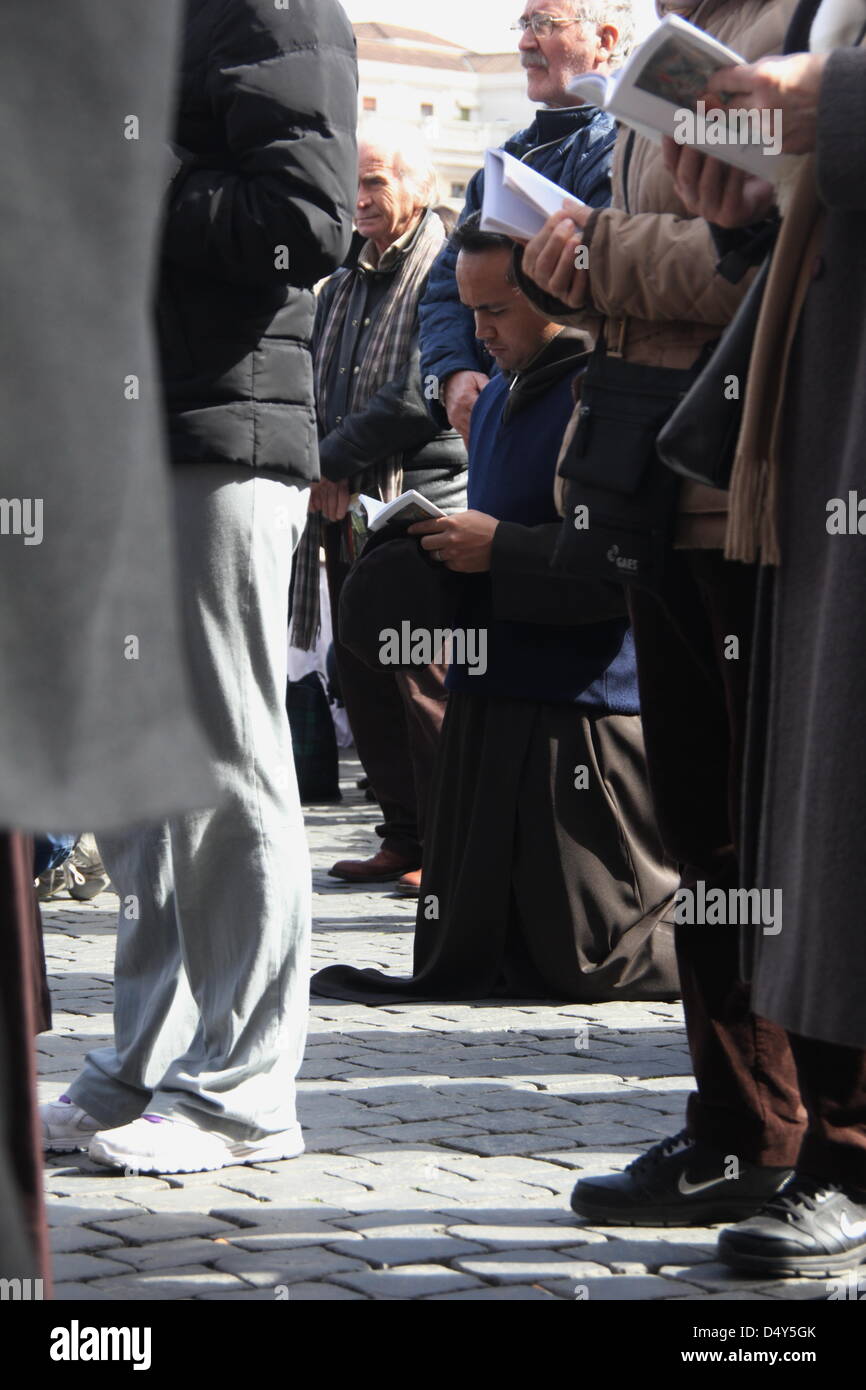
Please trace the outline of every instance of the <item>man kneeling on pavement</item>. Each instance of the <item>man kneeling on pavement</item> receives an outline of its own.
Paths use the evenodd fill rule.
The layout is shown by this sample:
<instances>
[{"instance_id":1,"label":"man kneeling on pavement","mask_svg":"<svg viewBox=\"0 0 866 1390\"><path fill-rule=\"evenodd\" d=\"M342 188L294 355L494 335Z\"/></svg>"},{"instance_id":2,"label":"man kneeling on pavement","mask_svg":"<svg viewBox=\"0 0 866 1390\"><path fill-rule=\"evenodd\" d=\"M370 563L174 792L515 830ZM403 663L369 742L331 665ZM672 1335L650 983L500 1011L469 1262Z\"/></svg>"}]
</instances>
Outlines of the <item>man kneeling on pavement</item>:
<instances>
[{"instance_id":1,"label":"man kneeling on pavement","mask_svg":"<svg viewBox=\"0 0 866 1390\"><path fill-rule=\"evenodd\" d=\"M313 984L316 992L370 1001L388 997L451 1000L498 995L576 1000L669 999L678 994L671 928L665 918L679 879L662 852L647 787L632 641L621 589L604 581L574 580L551 572L550 561L561 523L552 498L557 456L573 403L572 380L584 363L586 339L538 316L513 282L511 241L481 232L476 214L453 233L461 300L474 312L477 335L501 369L477 399L470 432L469 510L409 528L424 549L460 579L454 631L486 634L486 669L455 662L448 672L449 699L433 783L411 981L339 966L320 971Z\"/></svg>"}]
</instances>

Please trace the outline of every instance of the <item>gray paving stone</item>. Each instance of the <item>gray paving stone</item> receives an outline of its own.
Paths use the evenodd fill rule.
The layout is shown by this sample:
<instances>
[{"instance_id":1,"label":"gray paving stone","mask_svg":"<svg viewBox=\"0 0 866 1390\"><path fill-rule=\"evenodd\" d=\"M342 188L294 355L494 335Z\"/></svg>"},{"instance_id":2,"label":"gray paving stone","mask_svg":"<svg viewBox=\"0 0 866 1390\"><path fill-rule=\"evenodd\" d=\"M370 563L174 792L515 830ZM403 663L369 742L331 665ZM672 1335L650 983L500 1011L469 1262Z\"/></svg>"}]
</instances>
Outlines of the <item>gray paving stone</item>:
<instances>
[{"instance_id":1,"label":"gray paving stone","mask_svg":"<svg viewBox=\"0 0 866 1390\"><path fill-rule=\"evenodd\" d=\"M112 1301L112 1294L96 1288L91 1284L69 1281L54 1283L54 1302L70 1301L74 1302L99 1301Z\"/></svg>"},{"instance_id":2,"label":"gray paving stone","mask_svg":"<svg viewBox=\"0 0 866 1390\"><path fill-rule=\"evenodd\" d=\"M197 1265L206 1266L235 1247L228 1244L196 1237L159 1241L152 1244L124 1247L111 1254L115 1260L133 1269L149 1272Z\"/></svg>"},{"instance_id":3,"label":"gray paving stone","mask_svg":"<svg viewBox=\"0 0 866 1390\"><path fill-rule=\"evenodd\" d=\"M363 1294L323 1280L319 1282L303 1282L290 1284L287 1288L289 1302L310 1301L366 1301ZM273 1289L269 1294L274 1297Z\"/></svg>"},{"instance_id":4,"label":"gray paving stone","mask_svg":"<svg viewBox=\"0 0 866 1390\"><path fill-rule=\"evenodd\" d=\"M776 1300L781 1299L789 1301L828 1301L828 1281L811 1279L788 1279L762 1285L756 1292L768 1298ZM865 1294L861 1292L857 1301L864 1301Z\"/></svg>"},{"instance_id":5,"label":"gray paving stone","mask_svg":"<svg viewBox=\"0 0 866 1390\"><path fill-rule=\"evenodd\" d=\"M713 1294L700 1290L684 1297L676 1298L670 1301L699 1301L703 1302L716 1301L774 1301L768 1295L753 1291L726 1292Z\"/></svg>"},{"instance_id":6,"label":"gray paving stone","mask_svg":"<svg viewBox=\"0 0 866 1390\"><path fill-rule=\"evenodd\" d=\"M215 1182L215 1175L210 1173L210 1183L174 1188L140 1197L140 1204L150 1212L162 1215L173 1213L188 1214L192 1209L205 1215L211 1215L240 1227L256 1223L263 1209L268 1205L246 1195L233 1192Z\"/></svg>"},{"instance_id":7,"label":"gray paving stone","mask_svg":"<svg viewBox=\"0 0 866 1390\"><path fill-rule=\"evenodd\" d=\"M391 1270L370 1270L357 1274L340 1274L332 1277L331 1281L359 1292L375 1299L414 1299L441 1292L451 1292L478 1287L479 1281L465 1274L442 1266L430 1265L409 1266Z\"/></svg>"},{"instance_id":8,"label":"gray paving stone","mask_svg":"<svg viewBox=\"0 0 866 1390\"><path fill-rule=\"evenodd\" d=\"M575 1298L577 1293L588 1301L643 1301L678 1298L681 1282L649 1274L632 1276L611 1274L608 1278L599 1279L590 1277L568 1281L544 1281L545 1287L566 1297Z\"/></svg>"},{"instance_id":9,"label":"gray paving stone","mask_svg":"<svg viewBox=\"0 0 866 1390\"><path fill-rule=\"evenodd\" d=\"M68 1225L76 1226L98 1220L102 1224L118 1219L126 1219L138 1214L143 1214L144 1208L137 1204L112 1195L96 1194L85 1202L75 1198L58 1198L46 1197L46 1217L49 1228Z\"/></svg>"},{"instance_id":10,"label":"gray paving stone","mask_svg":"<svg viewBox=\"0 0 866 1390\"><path fill-rule=\"evenodd\" d=\"M549 1290L536 1286L514 1284L489 1288L479 1288L452 1293L428 1295L425 1301L544 1301L548 1302L557 1301L557 1296Z\"/></svg>"},{"instance_id":11,"label":"gray paving stone","mask_svg":"<svg viewBox=\"0 0 866 1390\"><path fill-rule=\"evenodd\" d=\"M490 1282L498 1283L545 1283L552 1280L567 1278L582 1282L591 1277L614 1277L605 1266L589 1258L577 1259L554 1250L542 1248L505 1249L480 1255L460 1258L454 1264L462 1270Z\"/></svg>"},{"instance_id":12,"label":"gray paving stone","mask_svg":"<svg viewBox=\"0 0 866 1390\"><path fill-rule=\"evenodd\" d=\"M121 1278L114 1277L97 1281L93 1287L108 1294L114 1301L182 1300L196 1298L201 1295L221 1291L238 1291L244 1289L243 1281L229 1274L202 1266L190 1266L162 1272L137 1272Z\"/></svg>"},{"instance_id":13,"label":"gray paving stone","mask_svg":"<svg viewBox=\"0 0 866 1390\"><path fill-rule=\"evenodd\" d=\"M272 1252L233 1251L216 1259L214 1268L242 1279L246 1282L259 1287L306 1282L344 1273L365 1272L369 1267L361 1261L320 1246Z\"/></svg>"},{"instance_id":14,"label":"gray paving stone","mask_svg":"<svg viewBox=\"0 0 866 1390\"><path fill-rule=\"evenodd\" d=\"M103 1232L91 1230L86 1227L69 1224L54 1227L50 1235L50 1247L53 1255L82 1252L94 1252L98 1250L108 1250L113 1247L123 1247L120 1240Z\"/></svg>"},{"instance_id":15,"label":"gray paving stone","mask_svg":"<svg viewBox=\"0 0 866 1390\"><path fill-rule=\"evenodd\" d=\"M137 1245L176 1240L193 1236L231 1236L237 1233L237 1227L204 1214L193 1211L167 1213L150 1213L125 1220L111 1221L107 1228L109 1234L119 1236L130 1245ZM95 1229L103 1229L103 1221L93 1222Z\"/></svg>"},{"instance_id":16,"label":"gray paving stone","mask_svg":"<svg viewBox=\"0 0 866 1390\"><path fill-rule=\"evenodd\" d=\"M454 1225L449 1228L449 1234L459 1240L474 1240L490 1251L515 1251L524 1246L531 1249L566 1249L571 1256L575 1254L575 1231L572 1225L538 1224L520 1225L518 1217L511 1223L476 1225ZM582 1245L593 1246L593 1259L599 1259L595 1249L600 1245L607 1246L605 1237L588 1231L580 1237Z\"/></svg>"},{"instance_id":17,"label":"gray paving stone","mask_svg":"<svg viewBox=\"0 0 866 1390\"><path fill-rule=\"evenodd\" d=\"M79 1282L125 1272L124 1265L107 1256L99 1256L84 1252L57 1254L52 1261L54 1278L59 1282Z\"/></svg>"},{"instance_id":18,"label":"gray paving stone","mask_svg":"<svg viewBox=\"0 0 866 1390\"><path fill-rule=\"evenodd\" d=\"M334 1240L349 1239L346 1231L303 1213L279 1212L269 1221L237 1233L231 1241L233 1247L251 1252L296 1249L327 1244Z\"/></svg>"},{"instance_id":19,"label":"gray paving stone","mask_svg":"<svg viewBox=\"0 0 866 1390\"><path fill-rule=\"evenodd\" d=\"M249 1286L227 1289L196 1295L193 1301L200 1302L214 1301L229 1302L267 1302L273 1304L276 1300L275 1290L271 1288L256 1288Z\"/></svg>"},{"instance_id":20,"label":"gray paving stone","mask_svg":"<svg viewBox=\"0 0 866 1390\"><path fill-rule=\"evenodd\" d=\"M603 1248L595 1248L594 1257L602 1263L612 1265L626 1263L642 1265L646 1270L654 1272L665 1266L688 1266L694 1263L711 1263L715 1256L715 1241L711 1240L704 1245L696 1244L678 1244L675 1237L668 1238L661 1236L654 1240L635 1240L621 1234L619 1238L607 1241Z\"/></svg>"},{"instance_id":21,"label":"gray paving stone","mask_svg":"<svg viewBox=\"0 0 866 1390\"><path fill-rule=\"evenodd\" d=\"M710 1292L730 1291L734 1292L767 1286L766 1276L754 1278L736 1274L726 1266L712 1261L692 1266L685 1274L678 1270L670 1276L675 1279L685 1278L690 1282Z\"/></svg>"},{"instance_id":22,"label":"gray paving stone","mask_svg":"<svg viewBox=\"0 0 866 1390\"><path fill-rule=\"evenodd\" d=\"M419 1232L417 1227L407 1229L391 1228L386 1235L367 1230L362 1240L340 1239L329 1243L329 1249L341 1254L353 1256L374 1268L389 1268L406 1265L420 1265L430 1262L453 1260L458 1256L481 1253L485 1247L478 1243L444 1234L438 1236Z\"/></svg>"}]
</instances>

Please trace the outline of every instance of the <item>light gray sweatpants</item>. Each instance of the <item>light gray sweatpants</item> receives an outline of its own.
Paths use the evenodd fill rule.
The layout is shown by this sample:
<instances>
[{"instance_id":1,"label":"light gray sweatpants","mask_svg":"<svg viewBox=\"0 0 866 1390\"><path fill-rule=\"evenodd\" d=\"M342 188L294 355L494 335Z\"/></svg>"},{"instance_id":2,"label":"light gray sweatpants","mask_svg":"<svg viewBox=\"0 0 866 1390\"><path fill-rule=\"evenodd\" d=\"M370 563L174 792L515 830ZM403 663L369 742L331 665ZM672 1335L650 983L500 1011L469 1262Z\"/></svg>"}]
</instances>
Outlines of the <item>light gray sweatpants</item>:
<instances>
[{"instance_id":1,"label":"light gray sweatpants","mask_svg":"<svg viewBox=\"0 0 866 1390\"><path fill-rule=\"evenodd\" d=\"M121 899L115 973L115 1045L93 1050L68 1095L107 1128L127 1123L144 1112L183 1118L233 1139L256 1138L296 1127L295 1078L305 1049L311 905L310 867L286 712L287 612L293 554L306 520L308 491L279 476L230 466L189 464L173 471L182 605L194 696L212 748L220 798L212 809L100 840L104 861ZM146 651L140 652L141 679L147 679Z\"/></svg>"}]
</instances>

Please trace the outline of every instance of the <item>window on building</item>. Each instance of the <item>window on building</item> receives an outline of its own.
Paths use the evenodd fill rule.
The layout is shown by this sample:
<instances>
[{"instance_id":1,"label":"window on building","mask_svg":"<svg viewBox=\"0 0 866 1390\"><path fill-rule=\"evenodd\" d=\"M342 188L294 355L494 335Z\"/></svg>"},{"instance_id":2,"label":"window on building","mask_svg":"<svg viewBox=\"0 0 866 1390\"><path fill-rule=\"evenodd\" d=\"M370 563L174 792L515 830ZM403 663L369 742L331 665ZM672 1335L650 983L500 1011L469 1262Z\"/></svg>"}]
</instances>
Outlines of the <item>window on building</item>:
<instances>
[{"instance_id":1,"label":"window on building","mask_svg":"<svg viewBox=\"0 0 866 1390\"><path fill-rule=\"evenodd\" d=\"M375 112L377 109L377 98L367 96L363 98L363 110L366 112Z\"/></svg>"},{"instance_id":2,"label":"window on building","mask_svg":"<svg viewBox=\"0 0 866 1390\"><path fill-rule=\"evenodd\" d=\"M461 198L465 196L467 184L460 182L451 182L451 188L450 197L454 199Z\"/></svg>"},{"instance_id":3,"label":"window on building","mask_svg":"<svg viewBox=\"0 0 866 1390\"><path fill-rule=\"evenodd\" d=\"M471 120L471 108L465 106L461 106L458 108L459 114L459 120L467 122Z\"/></svg>"},{"instance_id":4,"label":"window on building","mask_svg":"<svg viewBox=\"0 0 866 1390\"><path fill-rule=\"evenodd\" d=\"M432 117L434 116L434 105L431 103L421 103L421 116L425 118Z\"/></svg>"}]
</instances>

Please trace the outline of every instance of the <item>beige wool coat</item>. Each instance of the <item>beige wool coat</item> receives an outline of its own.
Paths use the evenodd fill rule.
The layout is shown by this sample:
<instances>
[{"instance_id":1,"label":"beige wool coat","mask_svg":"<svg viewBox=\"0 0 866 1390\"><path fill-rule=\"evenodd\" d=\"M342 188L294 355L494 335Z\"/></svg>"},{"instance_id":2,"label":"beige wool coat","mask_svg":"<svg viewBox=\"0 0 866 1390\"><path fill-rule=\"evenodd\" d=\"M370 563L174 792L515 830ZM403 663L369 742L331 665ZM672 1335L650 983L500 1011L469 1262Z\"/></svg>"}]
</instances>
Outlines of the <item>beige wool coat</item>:
<instances>
[{"instance_id":1,"label":"beige wool coat","mask_svg":"<svg viewBox=\"0 0 866 1390\"><path fill-rule=\"evenodd\" d=\"M750 283L750 275L735 286L716 272L719 256L707 223L689 215L676 194L672 178L664 166L661 146L622 126L614 149L612 206L594 214L583 237L589 249L589 296L586 308L576 313L542 293L520 272L521 287L534 302L558 321L599 333L603 328L609 350L621 351L625 361L658 367L685 368L692 366L707 343L717 340L733 317ZM782 51L785 33L795 8L794 0L702 0L687 18L750 61ZM681 495L681 514L676 543L688 546L723 547L727 494L694 484L684 484ZM566 449L576 422L576 413L563 442ZM684 5L669 6L682 15Z\"/></svg>"}]
</instances>

